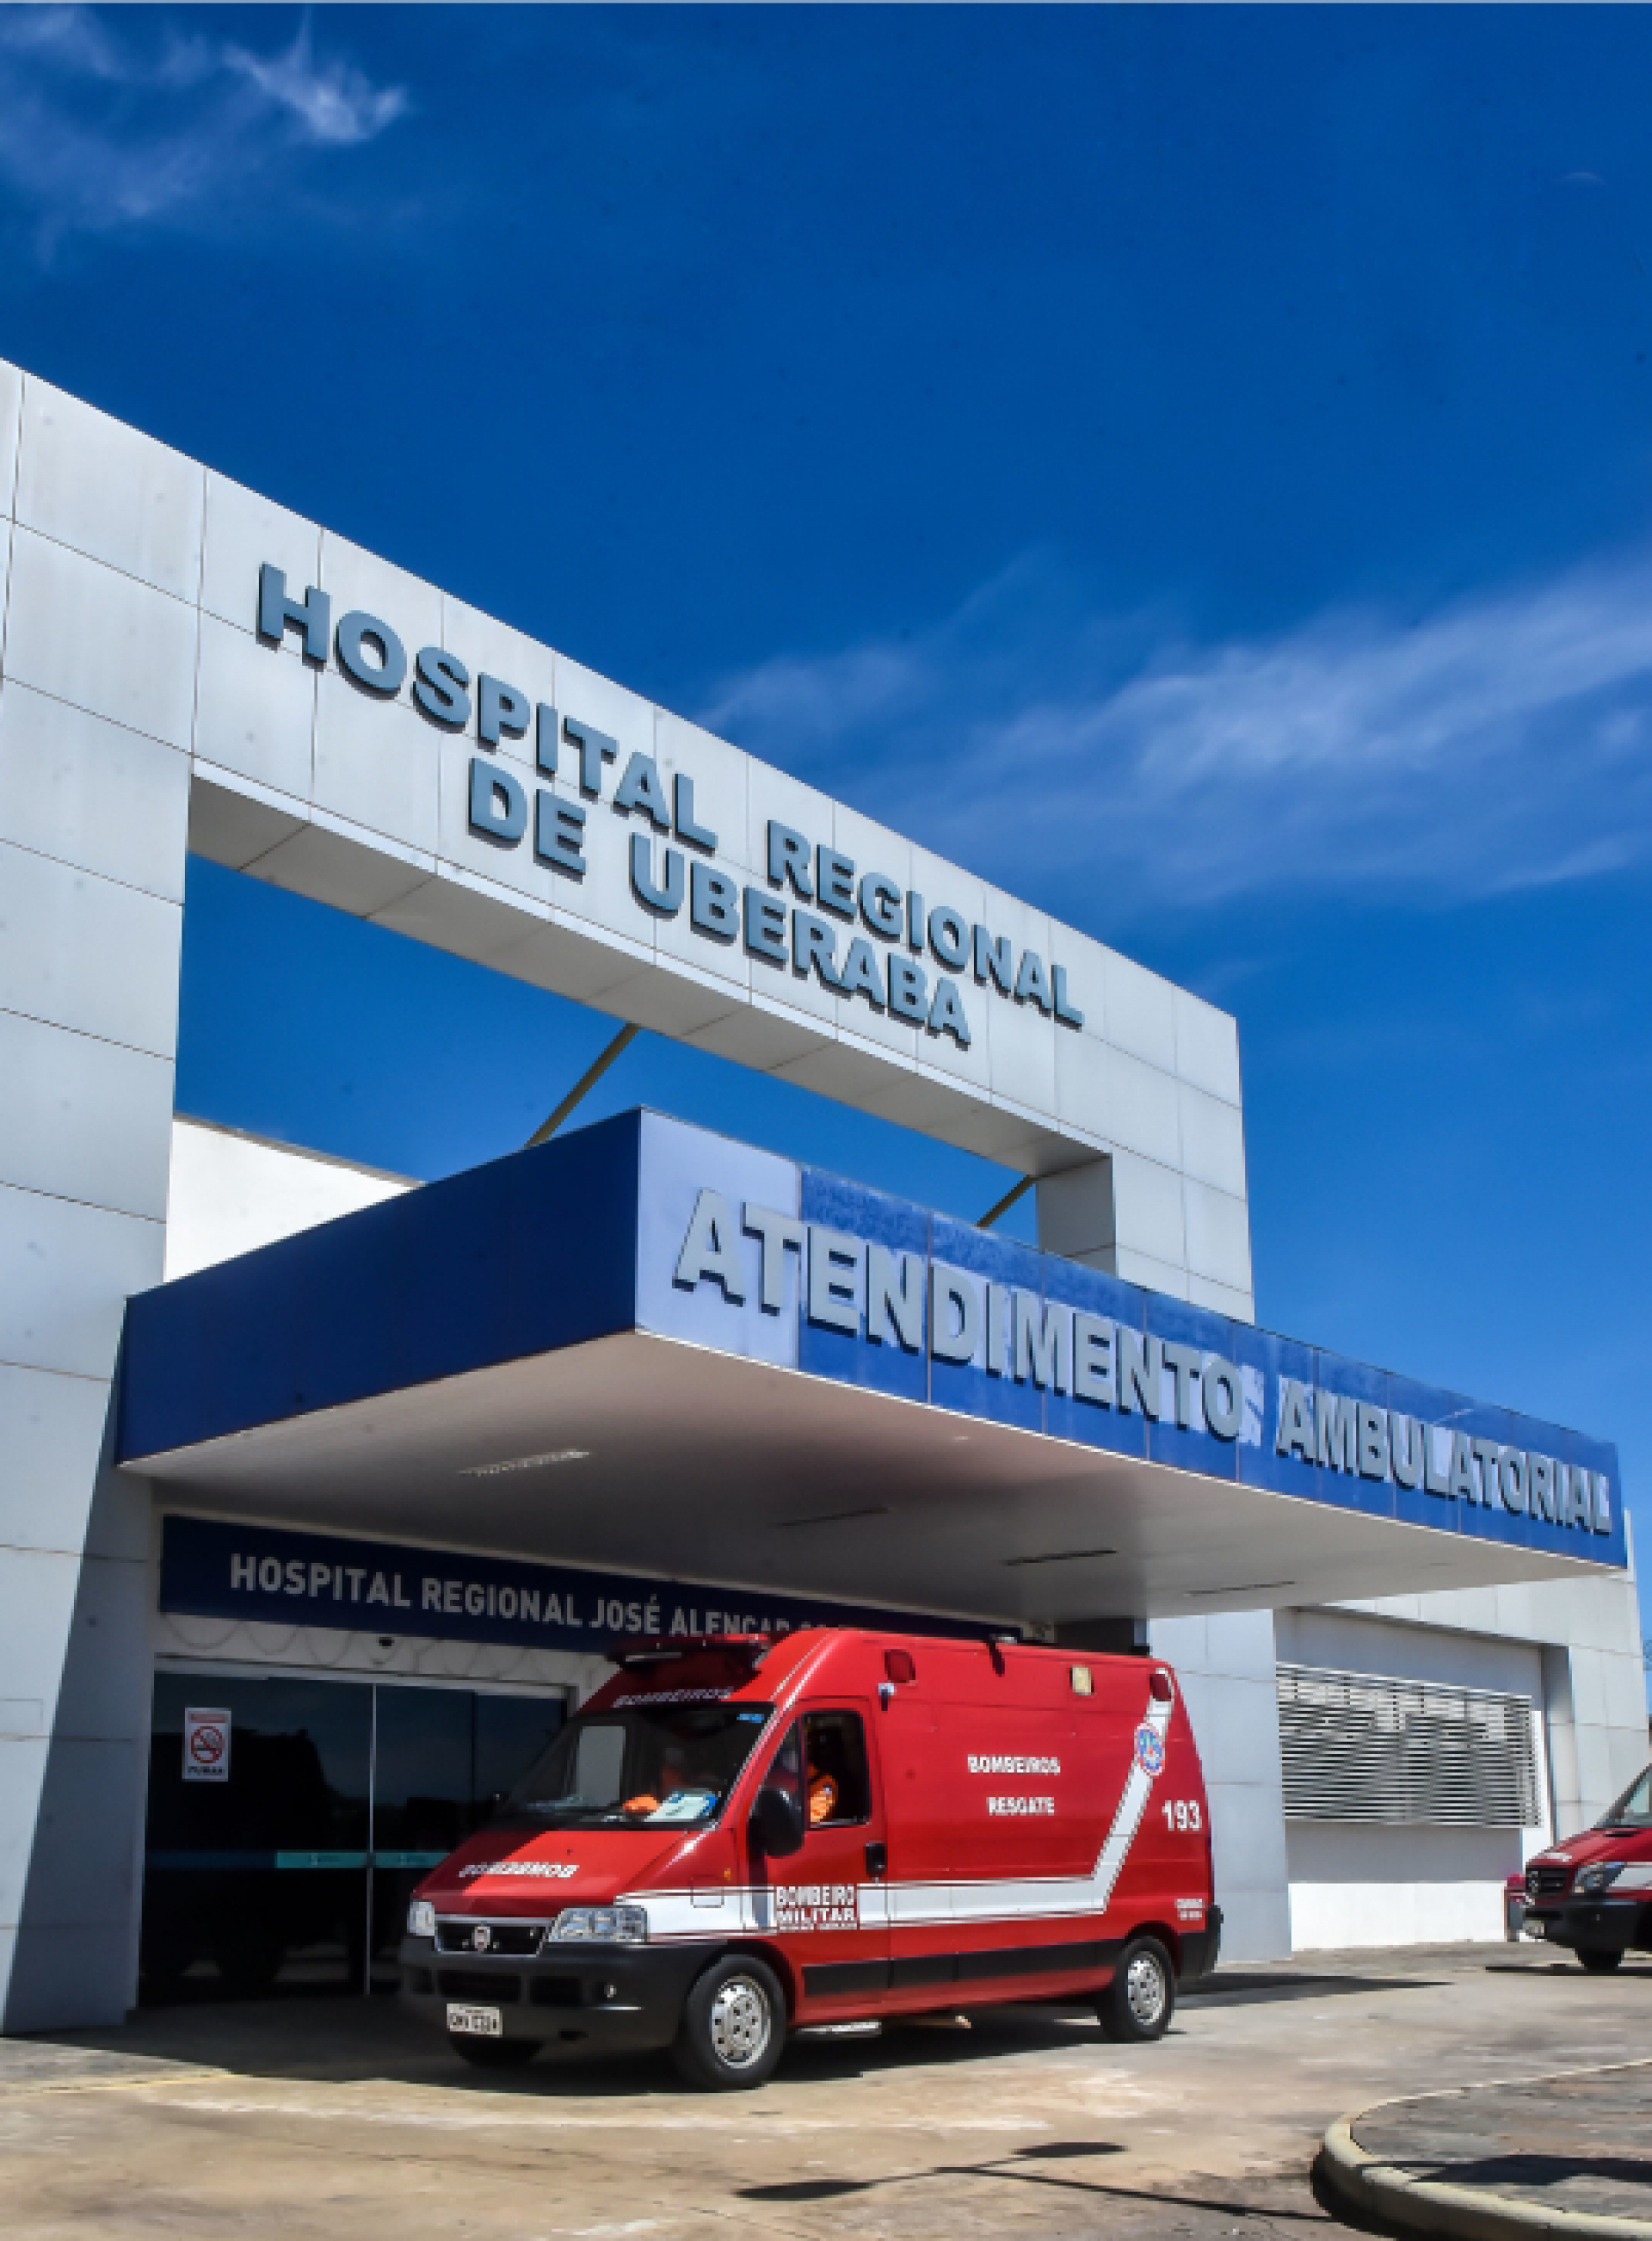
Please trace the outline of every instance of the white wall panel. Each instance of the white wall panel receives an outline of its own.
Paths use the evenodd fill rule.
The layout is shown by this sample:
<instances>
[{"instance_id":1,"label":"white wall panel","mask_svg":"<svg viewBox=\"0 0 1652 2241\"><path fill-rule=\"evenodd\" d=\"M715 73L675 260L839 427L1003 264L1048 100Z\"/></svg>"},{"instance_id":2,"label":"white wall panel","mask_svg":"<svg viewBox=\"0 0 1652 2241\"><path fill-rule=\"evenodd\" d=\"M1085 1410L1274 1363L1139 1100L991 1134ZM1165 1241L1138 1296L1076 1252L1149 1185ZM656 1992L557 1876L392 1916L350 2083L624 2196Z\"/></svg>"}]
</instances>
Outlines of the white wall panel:
<instances>
[{"instance_id":1,"label":"white wall panel","mask_svg":"<svg viewBox=\"0 0 1652 2241\"><path fill-rule=\"evenodd\" d=\"M1176 1070L1183 1080L1235 1107L1241 1102L1241 1081L1236 1023L1233 1018L1185 990L1174 991Z\"/></svg>"},{"instance_id":2,"label":"white wall panel","mask_svg":"<svg viewBox=\"0 0 1652 2241\"><path fill-rule=\"evenodd\" d=\"M191 777L188 759L171 746L34 691L14 679L0 690L0 839L177 904L183 900L183 859L177 843L187 816Z\"/></svg>"},{"instance_id":3,"label":"white wall panel","mask_svg":"<svg viewBox=\"0 0 1652 2241\"><path fill-rule=\"evenodd\" d=\"M1173 1075L1120 1049L1109 1054L1107 1129L1114 1142L1167 1168L1180 1166L1178 1084Z\"/></svg>"},{"instance_id":4,"label":"white wall panel","mask_svg":"<svg viewBox=\"0 0 1652 2241\"><path fill-rule=\"evenodd\" d=\"M163 1224L0 1184L0 1361L100 1380L108 1377L113 1366L127 1294L160 1281L164 1256Z\"/></svg>"},{"instance_id":5,"label":"white wall panel","mask_svg":"<svg viewBox=\"0 0 1652 2241\"><path fill-rule=\"evenodd\" d=\"M0 842L0 1007L170 1058L175 1045L182 913L179 906L28 851Z\"/></svg>"},{"instance_id":6,"label":"white wall panel","mask_svg":"<svg viewBox=\"0 0 1652 2241\"><path fill-rule=\"evenodd\" d=\"M34 1843L48 1743L46 1736L0 1732L0 1930L15 1930L21 1914L23 1896ZM50 1701L45 1709L50 1719L56 1696L55 1681Z\"/></svg>"},{"instance_id":7,"label":"white wall panel","mask_svg":"<svg viewBox=\"0 0 1652 2241\"><path fill-rule=\"evenodd\" d=\"M5 674L67 703L184 750L189 748L193 715L197 610L143 583L17 525L14 533L5 651Z\"/></svg>"},{"instance_id":8,"label":"white wall panel","mask_svg":"<svg viewBox=\"0 0 1652 2241\"><path fill-rule=\"evenodd\" d=\"M557 659L552 651L524 633L446 594L441 594L442 631L439 646L462 661L470 674L472 705L478 699L478 679L485 672L524 695L533 710L540 703L558 706ZM496 750L500 756L533 770L536 766L537 726L532 715L523 736L503 734ZM408 646L409 663L415 662L419 647ZM559 745L559 762L574 752ZM467 735L474 745L477 733L473 722Z\"/></svg>"},{"instance_id":9,"label":"white wall panel","mask_svg":"<svg viewBox=\"0 0 1652 2241\"><path fill-rule=\"evenodd\" d=\"M318 582L330 596L334 629L348 611L365 611L389 625L399 637L407 656L407 674L398 698L404 703L409 702L417 652L423 646L442 644L442 595L435 586L331 532L323 530Z\"/></svg>"},{"instance_id":10,"label":"white wall panel","mask_svg":"<svg viewBox=\"0 0 1652 2241\"><path fill-rule=\"evenodd\" d=\"M278 660L251 635L211 615L202 615L193 747L197 754L214 765L244 775L301 802L311 798L317 695L317 675L302 659Z\"/></svg>"},{"instance_id":11,"label":"white wall panel","mask_svg":"<svg viewBox=\"0 0 1652 2241\"><path fill-rule=\"evenodd\" d=\"M0 1699L15 1702L40 1697L43 1678L61 1660L63 1641L69 1629L82 1562L79 1552L24 1548L8 1551L5 1564L0 1568ZM56 1692L46 1704L49 1723L56 1711Z\"/></svg>"},{"instance_id":12,"label":"white wall panel","mask_svg":"<svg viewBox=\"0 0 1652 2241\"><path fill-rule=\"evenodd\" d=\"M195 601L199 587L204 470L171 449L30 375L25 379L15 508L18 523L182 601Z\"/></svg>"},{"instance_id":13,"label":"white wall panel","mask_svg":"<svg viewBox=\"0 0 1652 2241\"><path fill-rule=\"evenodd\" d=\"M171 1124L174 1069L171 1060L10 1013L0 1013L0 1176L20 1188L72 1199L162 1222L166 1217L165 1146Z\"/></svg>"},{"instance_id":14,"label":"white wall panel","mask_svg":"<svg viewBox=\"0 0 1652 2241\"><path fill-rule=\"evenodd\" d=\"M165 1279L172 1280L405 1192L414 1185L408 1180L181 1118L171 1126L169 1187L171 1206L165 1247Z\"/></svg>"},{"instance_id":15,"label":"white wall panel","mask_svg":"<svg viewBox=\"0 0 1652 2241\"><path fill-rule=\"evenodd\" d=\"M1238 1200L1245 1198L1247 1187L1242 1121L1239 1108L1181 1080L1176 1091L1181 1161L1186 1174Z\"/></svg>"},{"instance_id":16,"label":"white wall panel","mask_svg":"<svg viewBox=\"0 0 1652 2241\"><path fill-rule=\"evenodd\" d=\"M763 885L761 861L754 863L748 848L748 757L699 727L663 710L657 716L655 753L668 799L675 804L675 781L681 775L692 781L694 820L717 835L717 866L743 884L755 877Z\"/></svg>"},{"instance_id":17,"label":"white wall panel","mask_svg":"<svg viewBox=\"0 0 1652 2241\"><path fill-rule=\"evenodd\" d=\"M204 521L201 595L202 609L251 637L255 632L260 570L265 563L282 570L289 597L300 602L318 579L320 533L317 525L208 468L205 476ZM283 648L296 661L301 660L301 641L296 631L284 635Z\"/></svg>"},{"instance_id":18,"label":"white wall panel","mask_svg":"<svg viewBox=\"0 0 1652 2241\"><path fill-rule=\"evenodd\" d=\"M1056 1051L1049 1022L1035 1007L1002 997L995 989L975 989L965 996L966 1011L974 1018L989 1018L992 1090L994 1102L1045 1116L1053 1116L1056 1105Z\"/></svg>"},{"instance_id":19,"label":"white wall panel","mask_svg":"<svg viewBox=\"0 0 1652 2241\"><path fill-rule=\"evenodd\" d=\"M313 781L315 805L371 833L381 833L406 847L434 854L438 844L442 736L408 707L377 699L330 671L318 679Z\"/></svg>"},{"instance_id":20,"label":"white wall panel","mask_svg":"<svg viewBox=\"0 0 1652 2241\"><path fill-rule=\"evenodd\" d=\"M1235 1288L1250 1289L1251 1268L1247 1201L1188 1177L1182 1185L1185 1211L1187 1263L1190 1272Z\"/></svg>"},{"instance_id":21,"label":"white wall panel","mask_svg":"<svg viewBox=\"0 0 1652 2241\"><path fill-rule=\"evenodd\" d=\"M1185 1270L1187 1265L1187 1245L1180 1179L1174 1170L1120 1151L1114 1155L1116 1241L1120 1247Z\"/></svg>"},{"instance_id":22,"label":"white wall panel","mask_svg":"<svg viewBox=\"0 0 1652 2241\"><path fill-rule=\"evenodd\" d=\"M1174 1073L1177 1062L1174 988L1171 984L1116 953L1107 952L1105 993L1107 1035L1112 1044L1166 1073Z\"/></svg>"},{"instance_id":23,"label":"white wall panel","mask_svg":"<svg viewBox=\"0 0 1652 2241\"><path fill-rule=\"evenodd\" d=\"M107 1419L110 1387L101 1380L35 1369L0 1361L0 1548L78 1551L84 1539ZM43 1669L23 1693L37 1698L49 1683Z\"/></svg>"},{"instance_id":24,"label":"white wall panel","mask_svg":"<svg viewBox=\"0 0 1652 2241\"><path fill-rule=\"evenodd\" d=\"M1215 1282L1207 1278L1190 1273L1187 1277L1186 1295L1191 1304L1207 1308L1240 1321L1254 1322L1255 1319L1254 1300L1249 1290Z\"/></svg>"}]
</instances>

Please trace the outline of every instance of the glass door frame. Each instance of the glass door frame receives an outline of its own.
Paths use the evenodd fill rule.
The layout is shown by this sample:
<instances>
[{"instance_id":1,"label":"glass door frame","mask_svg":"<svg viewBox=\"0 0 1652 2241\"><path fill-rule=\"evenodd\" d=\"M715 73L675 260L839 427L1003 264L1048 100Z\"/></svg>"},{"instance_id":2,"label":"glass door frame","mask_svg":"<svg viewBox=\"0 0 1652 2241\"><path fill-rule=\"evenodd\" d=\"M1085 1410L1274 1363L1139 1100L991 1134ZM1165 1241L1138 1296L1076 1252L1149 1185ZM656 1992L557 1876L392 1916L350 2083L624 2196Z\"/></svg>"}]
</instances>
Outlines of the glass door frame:
<instances>
[{"instance_id":1,"label":"glass door frame","mask_svg":"<svg viewBox=\"0 0 1652 2241\"><path fill-rule=\"evenodd\" d=\"M371 1699L369 1709L368 1822L364 1890L363 1973L357 1996L371 1996L373 1961L374 1879L378 1864L376 1847L379 1714L378 1687L429 1690L433 1693L509 1697L524 1701L559 1702L565 1722L577 1708L578 1691L572 1683L532 1684L466 1676L412 1675L380 1669L344 1669L168 1654L156 1654L151 1662L150 1702L152 1706L154 1681L164 1675L180 1679L318 1682L368 1689ZM386 1863L385 1873L399 1871Z\"/></svg>"}]
</instances>

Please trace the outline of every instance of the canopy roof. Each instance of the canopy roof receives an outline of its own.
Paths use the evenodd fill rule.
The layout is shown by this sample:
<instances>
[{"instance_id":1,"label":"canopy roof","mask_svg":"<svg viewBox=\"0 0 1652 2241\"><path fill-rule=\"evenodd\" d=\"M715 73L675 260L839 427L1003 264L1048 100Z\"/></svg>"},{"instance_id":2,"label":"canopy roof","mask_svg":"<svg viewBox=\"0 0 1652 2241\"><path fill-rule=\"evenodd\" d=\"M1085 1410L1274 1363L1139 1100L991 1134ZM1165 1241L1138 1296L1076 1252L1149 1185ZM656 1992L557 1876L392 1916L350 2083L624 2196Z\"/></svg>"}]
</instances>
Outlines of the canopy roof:
<instances>
[{"instance_id":1,"label":"canopy roof","mask_svg":"<svg viewBox=\"0 0 1652 2241\"><path fill-rule=\"evenodd\" d=\"M1626 1562L1615 1450L1573 1433L1341 1360L656 1114L634 1112L345 1217L137 1296L130 1302L118 1456L188 1508L1027 1624L1308 1602L1591 1573Z\"/></svg>"}]
</instances>

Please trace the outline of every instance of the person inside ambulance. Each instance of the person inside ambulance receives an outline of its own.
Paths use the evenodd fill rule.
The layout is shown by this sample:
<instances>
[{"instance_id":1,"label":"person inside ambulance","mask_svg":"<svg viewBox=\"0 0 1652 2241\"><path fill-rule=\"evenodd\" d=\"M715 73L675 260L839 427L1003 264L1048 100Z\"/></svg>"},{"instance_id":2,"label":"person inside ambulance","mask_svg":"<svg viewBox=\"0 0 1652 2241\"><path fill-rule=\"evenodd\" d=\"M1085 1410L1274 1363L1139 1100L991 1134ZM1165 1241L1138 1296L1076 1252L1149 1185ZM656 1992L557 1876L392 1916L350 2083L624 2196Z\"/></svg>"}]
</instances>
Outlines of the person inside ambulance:
<instances>
[{"instance_id":1,"label":"person inside ambulance","mask_svg":"<svg viewBox=\"0 0 1652 2241\"><path fill-rule=\"evenodd\" d=\"M680 1744L672 1742L663 1748L656 1783L622 1802L621 1810L625 1815L641 1817L655 1813L673 1796L690 1785L685 1752Z\"/></svg>"},{"instance_id":2,"label":"person inside ambulance","mask_svg":"<svg viewBox=\"0 0 1652 2241\"><path fill-rule=\"evenodd\" d=\"M858 1822L866 1817L866 1780L862 1771L858 1780L856 1760L865 1753L856 1725L852 1743L849 1723L842 1714L812 1715L805 1720L807 1820L812 1830Z\"/></svg>"}]
</instances>

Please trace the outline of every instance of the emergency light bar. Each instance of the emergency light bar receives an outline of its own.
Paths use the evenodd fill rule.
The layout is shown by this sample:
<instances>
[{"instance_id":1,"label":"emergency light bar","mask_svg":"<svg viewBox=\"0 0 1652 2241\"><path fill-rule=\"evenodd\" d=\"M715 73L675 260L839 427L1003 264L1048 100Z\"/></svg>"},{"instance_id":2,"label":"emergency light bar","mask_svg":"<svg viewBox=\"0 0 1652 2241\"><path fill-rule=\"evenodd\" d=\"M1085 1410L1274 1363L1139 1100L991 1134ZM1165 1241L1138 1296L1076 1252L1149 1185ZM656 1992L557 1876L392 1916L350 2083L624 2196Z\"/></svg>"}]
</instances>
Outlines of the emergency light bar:
<instances>
[{"instance_id":1,"label":"emergency light bar","mask_svg":"<svg viewBox=\"0 0 1652 2241\"><path fill-rule=\"evenodd\" d=\"M629 1637L610 1643L602 1654L611 1662L627 1670L653 1666L692 1655L715 1652L744 1655L755 1670L773 1645L772 1637L760 1634L726 1635L685 1634L677 1636Z\"/></svg>"}]
</instances>

